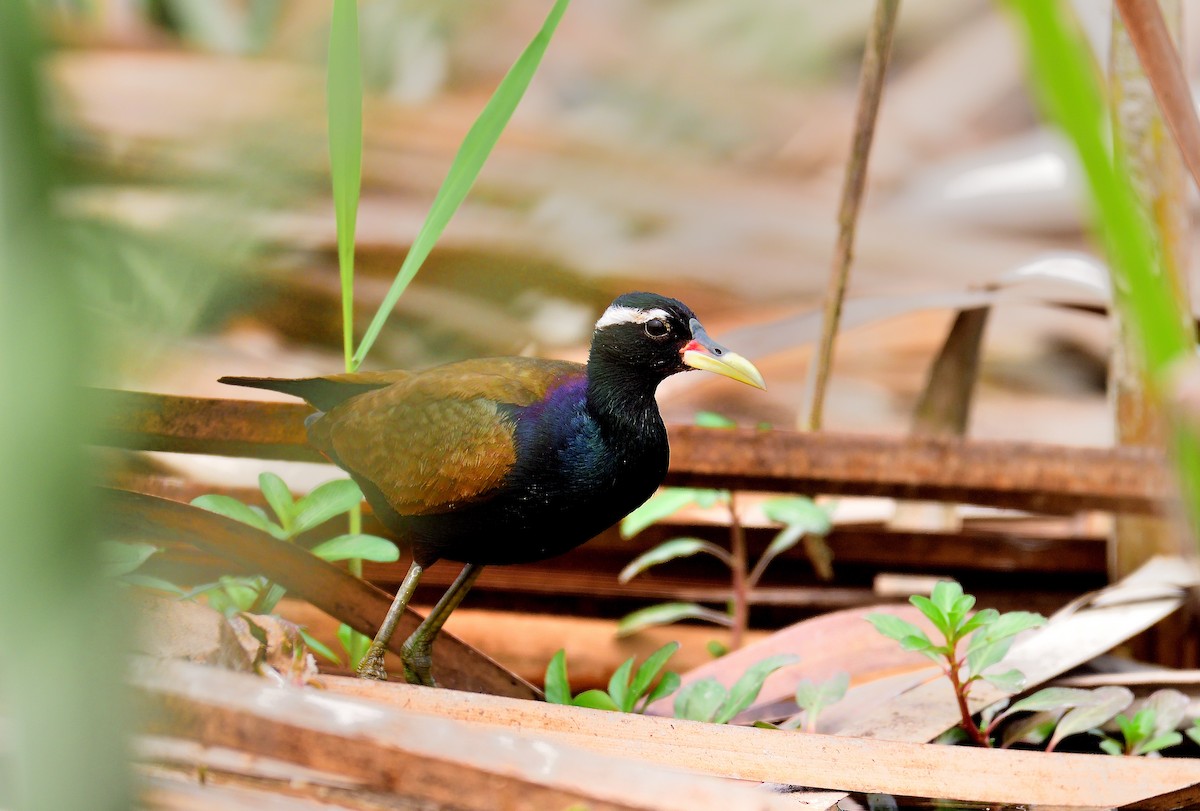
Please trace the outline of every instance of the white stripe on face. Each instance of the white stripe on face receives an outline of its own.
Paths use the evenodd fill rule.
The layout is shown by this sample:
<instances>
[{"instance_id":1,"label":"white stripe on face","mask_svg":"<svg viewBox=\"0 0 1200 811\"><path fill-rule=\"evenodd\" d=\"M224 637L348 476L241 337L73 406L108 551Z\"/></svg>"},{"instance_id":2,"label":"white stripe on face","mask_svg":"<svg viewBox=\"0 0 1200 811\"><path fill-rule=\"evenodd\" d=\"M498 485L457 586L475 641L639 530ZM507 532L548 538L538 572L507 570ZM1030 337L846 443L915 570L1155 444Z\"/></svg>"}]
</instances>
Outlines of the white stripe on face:
<instances>
[{"instance_id":1,"label":"white stripe on face","mask_svg":"<svg viewBox=\"0 0 1200 811\"><path fill-rule=\"evenodd\" d=\"M642 309L614 305L609 307L595 325L596 330L619 324L643 324L654 319L660 319L666 321L670 319L670 314L666 311L658 308Z\"/></svg>"}]
</instances>

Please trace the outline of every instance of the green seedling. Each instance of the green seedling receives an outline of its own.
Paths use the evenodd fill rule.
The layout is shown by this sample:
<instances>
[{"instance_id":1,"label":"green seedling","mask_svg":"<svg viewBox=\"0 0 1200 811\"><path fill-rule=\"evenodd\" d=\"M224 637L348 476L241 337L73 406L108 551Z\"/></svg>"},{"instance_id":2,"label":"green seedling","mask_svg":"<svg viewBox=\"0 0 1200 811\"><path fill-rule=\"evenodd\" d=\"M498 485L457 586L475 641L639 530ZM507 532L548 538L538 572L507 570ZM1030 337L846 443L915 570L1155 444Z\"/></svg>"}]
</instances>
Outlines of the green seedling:
<instances>
[{"instance_id":1,"label":"green seedling","mask_svg":"<svg viewBox=\"0 0 1200 811\"><path fill-rule=\"evenodd\" d=\"M788 729L800 728L802 723L804 732L815 733L821 711L827 707L840 701L845 695L849 685L850 675L845 672L838 672L825 681L818 683L808 679L801 680L797 686L795 696L796 703L803 713L781 724L779 728Z\"/></svg>"},{"instance_id":2,"label":"green seedling","mask_svg":"<svg viewBox=\"0 0 1200 811\"><path fill-rule=\"evenodd\" d=\"M1144 705L1130 717L1123 714L1117 715L1115 720L1121 735L1119 739L1099 730L1094 733L1101 737L1100 746L1107 753L1113 755L1136 756L1148 755L1183 742L1183 735L1175 729L1183 719L1189 703L1188 697L1177 690L1163 689L1151 694Z\"/></svg>"},{"instance_id":3,"label":"green seedling","mask_svg":"<svg viewBox=\"0 0 1200 811\"><path fill-rule=\"evenodd\" d=\"M588 690L572 698L564 650L560 649L553 657L546 670L544 686L546 700L552 703L612 711L642 713L653 702L670 695L678 689L681 681L678 673L667 671L655 684L655 680L666 663L680 647L679 642L671 642L656 651L634 672L635 657L628 658L610 678L607 691L596 689Z\"/></svg>"},{"instance_id":4,"label":"green seedling","mask_svg":"<svg viewBox=\"0 0 1200 811\"><path fill-rule=\"evenodd\" d=\"M360 504L363 496L357 485L348 479L330 481L320 485L300 499L293 499L289 488L276 474L265 472L259 476L260 490L274 514L274 520L262 509L223 495L204 495L192 500L193 505L238 521L268 534L280 541L290 543L297 536L348 512ZM186 597L205 595L210 605L224 613L271 613L286 591L282 587L263 576L241 577L223 576L215 582L195 587ZM379 562L393 562L399 559L399 551L390 540L362 533L347 533L322 542L310 549L313 554L329 562L358 559ZM365 646L359 646L353 637L362 636L339 628L339 636L353 663L365 653ZM306 641L316 650L334 661L341 661L318 642L305 634Z\"/></svg>"},{"instance_id":5,"label":"green seedling","mask_svg":"<svg viewBox=\"0 0 1200 811\"><path fill-rule=\"evenodd\" d=\"M1002 614L994 609L984 609L971 614L976 598L964 593L960 585L952 581L941 581L935 587L930 598L915 594L910 600L931 622L943 638L942 644L936 644L917 626L892 614L876 613L865 617L879 632L896 641L905 649L921 653L940 665L951 683L960 712L962 727L971 741L980 746L992 746L989 738L973 719L968 700L972 686L982 679L1007 692L1017 692L1024 683L1024 674L1014 669L997 673L987 672L1004 658L1017 634L1046 623L1043 616L1029 612L1010 612Z\"/></svg>"},{"instance_id":6,"label":"green seedling","mask_svg":"<svg viewBox=\"0 0 1200 811\"><path fill-rule=\"evenodd\" d=\"M799 661L799 657L788 654L780 654L763 660L751 666L728 690L714 678L701 679L687 685L677 693L674 703L675 718L725 724L753 704L767 678L775 671Z\"/></svg>"}]
</instances>

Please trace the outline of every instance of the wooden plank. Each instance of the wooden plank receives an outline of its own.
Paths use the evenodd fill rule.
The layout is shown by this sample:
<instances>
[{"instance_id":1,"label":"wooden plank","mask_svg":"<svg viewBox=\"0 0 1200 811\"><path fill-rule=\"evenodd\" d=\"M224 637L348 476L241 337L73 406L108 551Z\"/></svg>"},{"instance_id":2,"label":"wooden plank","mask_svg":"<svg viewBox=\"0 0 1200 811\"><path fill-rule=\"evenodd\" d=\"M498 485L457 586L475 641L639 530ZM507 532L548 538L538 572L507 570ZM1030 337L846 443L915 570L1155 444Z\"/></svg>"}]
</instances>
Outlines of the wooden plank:
<instances>
[{"instance_id":1,"label":"wooden plank","mask_svg":"<svg viewBox=\"0 0 1200 811\"><path fill-rule=\"evenodd\" d=\"M145 539L152 542L167 538L184 541L222 556L278 582L293 593L364 634L373 635L393 600L384 592L292 544L281 542L242 524L204 510L142 494L102 488L97 522L114 537ZM434 648L435 676L444 684L462 689L527 698L535 697L538 691L485 656L447 633L439 636ZM390 647L395 653L422 618L411 610L402 618Z\"/></svg>"},{"instance_id":2,"label":"wooden plank","mask_svg":"<svg viewBox=\"0 0 1200 811\"><path fill-rule=\"evenodd\" d=\"M1117 758L1088 755L981 749L737 727L524 702L395 684L372 685L359 680L328 677L327 692L384 702L408 712L515 731L604 754L618 754L658 765L733 778L852 791L976 802L1085 808L1110 807L1181 789L1200 783L1200 760Z\"/></svg>"},{"instance_id":3,"label":"wooden plank","mask_svg":"<svg viewBox=\"0 0 1200 811\"><path fill-rule=\"evenodd\" d=\"M692 426L671 426L672 459L667 484L787 492L882 496L907 499L955 501L1052 513L1066 513L1086 509L1158 513L1173 492L1161 452L1144 448L1092 449L1029 443L970 441L929 437L891 437L741 428L716 431ZM101 390L94 394L105 418L100 442L133 449L212 453L263 458L320 459L304 442L302 420L310 411L305 405L190 398Z\"/></svg>"},{"instance_id":4,"label":"wooden plank","mask_svg":"<svg viewBox=\"0 0 1200 811\"><path fill-rule=\"evenodd\" d=\"M595 811L779 811L828 808L829 801L814 799L798 802L755 787L735 785L704 775L678 773L645 763L595 753L595 747L579 747L548 739L446 718L431 717L320 690L276 686L252 677L183 663L154 663L136 662L131 678L148 705L147 731L255 753L360 780L366 788L466 810L567 808L578 802ZM533 710L546 707L541 703L508 699ZM430 692L462 697L470 694L446 690Z\"/></svg>"}]
</instances>

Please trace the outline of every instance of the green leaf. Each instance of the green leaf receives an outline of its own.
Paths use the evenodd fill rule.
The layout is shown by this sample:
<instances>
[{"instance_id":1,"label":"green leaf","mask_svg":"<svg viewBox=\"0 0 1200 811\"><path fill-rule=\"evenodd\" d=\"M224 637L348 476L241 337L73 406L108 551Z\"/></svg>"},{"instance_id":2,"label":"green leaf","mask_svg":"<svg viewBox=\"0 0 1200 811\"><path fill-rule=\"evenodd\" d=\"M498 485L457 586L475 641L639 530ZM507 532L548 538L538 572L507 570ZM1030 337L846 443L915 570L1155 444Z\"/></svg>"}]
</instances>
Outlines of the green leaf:
<instances>
[{"instance_id":1,"label":"green leaf","mask_svg":"<svg viewBox=\"0 0 1200 811\"><path fill-rule=\"evenodd\" d=\"M343 534L320 543L309 550L315 555L329 562L351 559L358 559L376 562L396 562L401 554L395 544L390 540L367 534Z\"/></svg>"},{"instance_id":2,"label":"green leaf","mask_svg":"<svg viewBox=\"0 0 1200 811\"><path fill-rule=\"evenodd\" d=\"M928 618L938 631L950 642L954 641L953 626L949 616L943 609L928 598L921 595L912 595L909 599L910 603L920 610L922 614Z\"/></svg>"},{"instance_id":3,"label":"green leaf","mask_svg":"<svg viewBox=\"0 0 1200 811\"><path fill-rule=\"evenodd\" d=\"M712 678L705 678L693 682L683 687L676 696L674 704L675 718L707 722L713 721L728 695L723 685Z\"/></svg>"},{"instance_id":4,"label":"green leaf","mask_svg":"<svg viewBox=\"0 0 1200 811\"><path fill-rule=\"evenodd\" d=\"M350 667L357 668L369 648L371 641L369 637L359 633L346 624L341 624L338 629L337 634L339 641L346 652Z\"/></svg>"},{"instance_id":5,"label":"green leaf","mask_svg":"<svg viewBox=\"0 0 1200 811\"><path fill-rule=\"evenodd\" d=\"M262 511L251 507L231 497L217 494L201 495L191 501L191 505L221 515L270 534L280 540L284 540L287 536L283 529L270 521Z\"/></svg>"},{"instance_id":6,"label":"green leaf","mask_svg":"<svg viewBox=\"0 0 1200 811\"><path fill-rule=\"evenodd\" d=\"M287 533L291 533L293 524L294 502L290 490L280 477L273 473L264 472L259 475L259 485L262 493L276 515L283 530Z\"/></svg>"},{"instance_id":7,"label":"green leaf","mask_svg":"<svg viewBox=\"0 0 1200 811\"><path fill-rule=\"evenodd\" d=\"M1016 634L1039 626L1045 623L1045 618L1038 614L1017 611L1001 614L996 620L975 631L972 635L967 655L967 666L970 674L977 675L1001 661L1011 647Z\"/></svg>"},{"instance_id":8,"label":"green leaf","mask_svg":"<svg viewBox=\"0 0 1200 811\"><path fill-rule=\"evenodd\" d=\"M1154 691L1146 700L1144 707L1153 710L1155 721L1148 734L1157 737L1176 729L1184 719L1191 701L1186 694L1174 689L1168 688Z\"/></svg>"},{"instance_id":9,"label":"green leaf","mask_svg":"<svg viewBox=\"0 0 1200 811\"><path fill-rule=\"evenodd\" d=\"M1103 751L1110 755L1116 756L1120 756L1124 755L1123 745L1114 739L1106 737L1098 743Z\"/></svg>"},{"instance_id":10,"label":"green leaf","mask_svg":"<svg viewBox=\"0 0 1200 811\"><path fill-rule=\"evenodd\" d=\"M822 709L835 703L843 698L848 688L850 677L847 672L842 671L835 674L821 683L817 683L809 679L802 679L796 687L795 700L798 706L807 712L813 721Z\"/></svg>"},{"instance_id":11,"label":"green leaf","mask_svg":"<svg viewBox=\"0 0 1200 811\"><path fill-rule=\"evenodd\" d=\"M544 680L545 700L550 703L565 705L570 705L572 701L564 649L560 649L554 654L547 667Z\"/></svg>"},{"instance_id":12,"label":"green leaf","mask_svg":"<svg viewBox=\"0 0 1200 811\"><path fill-rule=\"evenodd\" d=\"M954 609L957 601L965 595L961 585L954 581L948 580L941 580L935 584L930 597L932 603L938 607L944 615L949 616Z\"/></svg>"},{"instance_id":13,"label":"green leaf","mask_svg":"<svg viewBox=\"0 0 1200 811\"><path fill-rule=\"evenodd\" d=\"M947 614L951 630L954 634L956 639L961 637L961 631L958 630L966 623L968 615L975 604L976 599L973 595L965 594L956 600L950 611Z\"/></svg>"},{"instance_id":14,"label":"green leaf","mask_svg":"<svg viewBox=\"0 0 1200 811\"><path fill-rule=\"evenodd\" d=\"M246 612L250 610L257 598L260 590L260 585L255 578L236 578L225 576L220 577L221 589L238 611Z\"/></svg>"},{"instance_id":15,"label":"green leaf","mask_svg":"<svg viewBox=\"0 0 1200 811\"><path fill-rule=\"evenodd\" d=\"M681 683L681 678L678 673L671 671L667 671L662 677L654 688L649 694L642 708L642 711L651 704L674 693L679 687Z\"/></svg>"},{"instance_id":16,"label":"green leaf","mask_svg":"<svg viewBox=\"0 0 1200 811\"><path fill-rule=\"evenodd\" d=\"M1042 626L1046 623L1046 618L1038 613L1019 611L1002 613L988 629L988 635L997 639L1018 634L1025 631Z\"/></svg>"},{"instance_id":17,"label":"green leaf","mask_svg":"<svg viewBox=\"0 0 1200 811\"><path fill-rule=\"evenodd\" d=\"M307 630L301 628L300 633L305 645L310 649L327 660L339 665L341 665L341 659L329 648L310 634Z\"/></svg>"},{"instance_id":18,"label":"green leaf","mask_svg":"<svg viewBox=\"0 0 1200 811\"><path fill-rule=\"evenodd\" d=\"M998 674L984 674L982 678L1004 692L1013 693L1019 692L1023 689L1026 679L1025 675L1018 669L1012 669Z\"/></svg>"},{"instance_id":19,"label":"green leaf","mask_svg":"<svg viewBox=\"0 0 1200 811\"><path fill-rule=\"evenodd\" d=\"M699 619L728 627L732 625L732 619L728 614L692 603L672 602L659 604L630 613L619 621L617 631L619 637L628 636L646 628L672 623L684 619Z\"/></svg>"},{"instance_id":20,"label":"green leaf","mask_svg":"<svg viewBox=\"0 0 1200 811\"><path fill-rule=\"evenodd\" d=\"M356 483L349 479L340 479L321 484L296 503L295 520L292 534L297 535L312 529L360 504L363 499L361 491Z\"/></svg>"},{"instance_id":21,"label":"green leaf","mask_svg":"<svg viewBox=\"0 0 1200 811\"><path fill-rule=\"evenodd\" d=\"M666 663L680 649L680 643L672 641L664 645L648 657L646 661L639 667L634 677L629 691L632 698L630 704L632 708L643 696Z\"/></svg>"},{"instance_id":22,"label":"green leaf","mask_svg":"<svg viewBox=\"0 0 1200 811\"><path fill-rule=\"evenodd\" d=\"M977 612L964 622L958 626L956 634L960 639L979 629L992 624L999 618L1000 614L996 609L986 608Z\"/></svg>"},{"instance_id":23,"label":"green leaf","mask_svg":"<svg viewBox=\"0 0 1200 811\"><path fill-rule=\"evenodd\" d=\"M1025 743L1035 745L1039 745L1046 741L1053 732L1061 713L1060 711L1040 711L1016 720L1006 726L1003 732L1002 747L1006 748L1016 743Z\"/></svg>"},{"instance_id":24,"label":"green leaf","mask_svg":"<svg viewBox=\"0 0 1200 811\"><path fill-rule=\"evenodd\" d=\"M592 689L584 692L574 698L572 702L574 706L610 711L620 711L620 709L614 701L606 692L596 689Z\"/></svg>"},{"instance_id":25,"label":"green leaf","mask_svg":"<svg viewBox=\"0 0 1200 811\"><path fill-rule=\"evenodd\" d=\"M733 563L732 558L728 552L715 544L698 538L685 537L669 540L651 549L637 557L622 570L618 577L619 582L626 583L642 571L673 559L690 556L702 552L715 556L731 567Z\"/></svg>"},{"instance_id":26,"label":"green leaf","mask_svg":"<svg viewBox=\"0 0 1200 811\"><path fill-rule=\"evenodd\" d=\"M1185 730L1185 733L1190 740L1200 745L1200 718L1193 719L1193 726Z\"/></svg>"},{"instance_id":27,"label":"green leaf","mask_svg":"<svg viewBox=\"0 0 1200 811\"><path fill-rule=\"evenodd\" d=\"M1135 754L1142 755L1180 744L1183 740L1183 736L1177 731L1170 731L1146 741L1137 747Z\"/></svg>"},{"instance_id":28,"label":"green leaf","mask_svg":"<svg viewBox=\"0 0 1200 811\"><path fill-rule=\"evenodd\" d=\"M1099 727L1127 708L1133 699L1133 694L1127 687L1109 686L1092 690L1092 698L1087 704L1083 704L1072 709L1063 716L1050 740L1048 748L1052 750L1062 740L1071 735L1084 732L1094 727Z\"/></svg>"},{"instance_id":29,"label":"green leaf","mask_svg":"<svg viewBox=\"0 0 1200 811\"><path fill-rule=\"evenodd\" d=\"M967 667L969 676L979 675L984 671L1000 662L1008 652L1014 640L1011 636L993 640L986 632L986 628L973 635L967 654Z\"/></svg>"},{"instance_id":30,"label":"green leaf","mask_svg":"<svg viewBox=\"0 0 1200 811\"><path fill-rule=\"evenodd\" d=\"M929 647L933 647L933 644L919 627L895 615L884 613L871 613L864 618L873 625L877 631L885 636L903 644L908 640L913 639L919 640Z\"/></svg>"},{"instance_id":31,"label":"green leaf","mask_svg":"<svg viewBox=\"0 0 1200 811\"><path fill-rule=\"evenodd\" d=\"M832 519L829 511L809 498L801 496L773 497L765 501L762 506L764 513L769 520L790 527L801 528L805 534L827 535L832 527Z\"/></svg>"},{"instance_id":32,"label":"green leaf","mask_svg":"<svg viewBox=\"0 0 1200 811\"><path fill-rule=\"evenodd\" d=\"M711 657L718 658L725 655L729 652L727 645L717 640L709 640L706 644L706 650Z\"/></svg>"},{"instance_id":33,"label":"green leaf","mask_svg":"<svg viewBox=\"0 0 1200 811\"><path fill-rule=\"evenodd\" d=\"M402 265L354 355L353 366L358 367L372 346L400 296L411 281L472 186L491 151L526 90L570 0L556 0L541 29L513 65L464 139L437 194L426 219L406 255Z\"/></svg>"},{"instance_id":34,"label":"green leaf","mask_svg":"<svg viewBox=\"0 0 1200 811\"><path fill-rule=\"evenodd\" d=\"M265 595L255 600L258 605L251 604L251 608L256 608L256 613L263 614L269 614L273 612L276 606L286 593L286 589L279 584L271 582Z\"/></svg>"},{"instance_id":35,"label":"green leaf","mask_svg":"<svg viewBox=\"0 0 1200 811\"><path fill-rule=\"evenodd\" d=\"M1005 717L1021 711L1031 711L1064 710L1094 701L1092 691L1078 688L1060 687L1049 687L1038 691L1014 703L1003 713Z\"/></svg>"},{"instance_id":36,"label":"green leaf","mask_svg":"<svg viewBox=\"0 0 1200 811\"><path fill-rule=\"evenodd\" d=\"M709 428L724 429L736 427L737 423L733 420L716 412L703 410L696 412L694 419L694 424L700 427Z\"/></svg>"},{"instance_id":37,"label":"green leaf","mask_svg":"<svg viewBox=\"0 0 1200 811\"><path fill-rule=\"evenodd\" d=\"M99 544L99 570L102 576L115 578L132 573L160 549L154 545L142 543L101 540Z\"/></svg>"},{"instance_id":38,"label":"green leaf","mask_svg":"<svg viewBox=\"0 0 1200 811\"><path fill-rule=\"evenodd\" d=\"M327 67L327 106L328 136L343 308L344 354L348 372L359 364L352 364L352 351L354 253L357 212L361 188L361 170L363 146L363 98L357 5L357 0L334 0Z\"/></svg>"},{"instance_id":39,"label":"green leaf","mask_svg":"<svg viewBox=\"0 0 1200 811\"><path fill-rule=\"evenodd\" d=\"M631 656L611 675L608 685L608 693L620 711L629 712L633 706L633 698L629 689L629 685L635 658Z\"/></svg>"},{"instance_id":40,"label":"green leaf","mask_svg":"<svg viewBox=\"0 0 1200 811\"><path fill-rule=\"evenodd\" d=\"M729 697L718 713L715 719L717 723L727 723L738 714L750 706L757 697L767 677L777 670L800 661L800 657L789 654L779 654L760 661L751 666L734 684L729 691Z\"/></svg>"},{"instance_id":41,"label":"green leaf","mask_svg":"<svg viewBox=\"0 0 1200 811\"><path fill-rule=\"evenodd\" d=\"M620 524L620 533L623 538L627 539L635 536L648 527L653 525L695 502L699 491L691 488L663 488L624 518Z\"/></svg>"}]
</instances>

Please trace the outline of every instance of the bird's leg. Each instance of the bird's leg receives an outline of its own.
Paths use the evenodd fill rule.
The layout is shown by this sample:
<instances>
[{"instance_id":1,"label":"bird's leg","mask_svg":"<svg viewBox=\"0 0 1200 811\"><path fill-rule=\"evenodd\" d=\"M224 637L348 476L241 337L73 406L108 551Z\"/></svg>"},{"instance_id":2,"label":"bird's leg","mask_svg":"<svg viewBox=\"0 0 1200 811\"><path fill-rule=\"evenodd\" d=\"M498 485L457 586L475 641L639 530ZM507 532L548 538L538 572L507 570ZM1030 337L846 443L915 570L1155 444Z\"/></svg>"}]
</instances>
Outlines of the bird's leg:
<instances>
[{"instance_id":1,"label":"bird's leg","mask_svg":"<svg viewBox=\"0 0 1200 811\"><path fill-rule=\"evenodd\" d=\"M357 675L362 678L383 681L388 680L384 665L384 655L399 620L412 597L423 573L424 568L414 560L402 582L390 607L369 648L357 668Z\"/></svg>"},{"instance_id":2,"label":"bird's leg","mask_svg":"<svg viewBox=\"0 0 1200 811\"><path fill-rule=\"evenodd\" d=\"M410 683L436 686L432 676L432 644L448 617L462 601L484 567L477 564L466 564L456 579L423 621L403 645L401 655L405 670L405 676Z\"/></svg>"}]
</instances>

